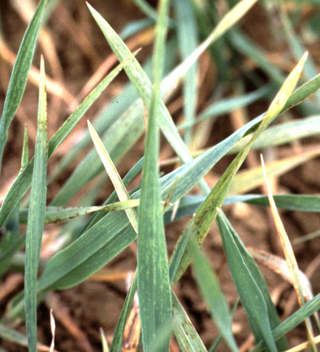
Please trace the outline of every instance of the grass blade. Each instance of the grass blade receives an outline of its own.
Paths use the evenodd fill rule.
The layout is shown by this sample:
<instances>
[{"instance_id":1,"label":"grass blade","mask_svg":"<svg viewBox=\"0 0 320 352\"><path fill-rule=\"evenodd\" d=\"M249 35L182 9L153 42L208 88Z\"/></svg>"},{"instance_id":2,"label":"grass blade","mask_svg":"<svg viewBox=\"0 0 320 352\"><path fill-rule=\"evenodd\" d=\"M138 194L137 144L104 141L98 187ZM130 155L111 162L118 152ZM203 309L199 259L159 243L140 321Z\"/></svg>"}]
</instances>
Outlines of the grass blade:
<instances>
[{"instance_id":1,"label":"grass blade","mask_svg":"<svg viewBox=\"0 0 320 352\"><path fill-rule=\"evenodd\" d=\"M137 288L137 275L135 275L129 291L127 294L120 316L120 317L117 323L112 342L110 349L110 352L121 352L123 337L126 322L129 316L130 310Z\"/></svg>"},{"instance_id":2,"label":"grass blade","mask_svg":"<svg viewBox=\"0 0 320 352\"><path fill-rule=\"evenodd\" d=\"M314 116L310 116L304 119L291 121L272 126L265 130L252 146L252 149L261 149L266 148L270 146L276 146L295 141L299 139L306 138L320 133L320 116L316 115ZM244 138L237 143L229 152L229 154L235 153L240 151L249 141L252 136L250 135Z\"/></svg>"},{"instance_id":3,"label":"grass blade","mask_svg":"<svg viewBox=\"0 0 320 352\"><path fill-rule=\"evenodd\" d=\"M269 321L271 329L276 328L280 324L280 320L276 309L271 298L268 286L259 268L256 264L250 253L246 248L241 240L234 230L230 223L223 213L219 214L221 215L228 226L231 234L236 245L241 255L244 262L253 278L260 290L262 294L267 307ZM282 340L277 341L277 347L279 351L285 350L289 347L285 338L280 339Z\"/></svg>"},{"instance_id":4,"label":"grass blade","mask_svg":"<svg viewBox=\"0 0 320 352\"><path fill-rule=\"evenodd\" d=\"M280 240L282 248L283 249L288 268L292 281L292 283L297 294L299 304L302 306L305 302L302 285L301 279L297 262L289 239L283 225L278 212L274 201L272 195L271 190L268 183L262 155L261 156L262 166L267 188L269 201L271 210ZM307 333L311 351L315 351L317 350L315 345L311 322L308 318L305 322L306 326Z\"/></svg>"},{"instance_id":5,"label":"grass blade","mask_svg":"<svg viewBox=\"0 0 320 352\"><path fill-rule=\"evenodd\" d=\"M232 351L239 351L234 338L231 327L231 318L226 299L220 288L218 280L216 276L213 272L207 260L197 247L196 244L191 242L190 244L193 257L193 263L196 279L200 287L200 289L208 305L213 318L228 345Z\"/></svg>"},{"instance_id":6,"label":"grass blade","mask_svg":"<svg viewBox=\"0 0 320 352\"><path fill-rule=\"evenodd\" d=\"M36 43L41 23L44 10L46 4L46 0L41 0L33 17L26 31L18 52L16 61L13 68L4 104L0 125L0 172L1 174L1 169L3 153L7 137L7 132L10 124L14 116L22 98L33 57Z\"/></svg>"},{"instance_id":7,"label":"grass blade","mask_svg":"<svg viewBox=\"0 0 320 352\"><path fill-rule=\"evenodd\" d=\"M0 325L0 337L5 340L10 341L16 344L24 347L28 347L28 344L27 337L21 333L8 327L1 324ZM37 347L39 351L50 351L50 348L38 342Z\"/></svg>"},{"instance_id":8,"label":"grass blade","mask_svg":"<svg viewBox=\"0 0 320 352\"><path fill-rule=\"evenodd\" d=\"M147 351L169 351L170 334L165 333L157 346L153 346L159 337L159 331L163 331L167 328L171 329L172 312L171 293L169 278L168 263L160 194L158 165L160 138L158 124L160 109L160 92L165 56L165 44L167 31L169 0L162 0L159 4L159 11L156 29L156 38L155 42L153 71L154 77L154 90L148 113L147 129L144 166L141 187L138 227L138 251L137 262L139 309L140 313L143 348Z\"/></svg>"},{"instance_id":9,"label":"grass blade","mask_svg":"<svg viewBox=\"0 0 320 352\"><path fill-rule=\"evenodd\" d=\"M68 221L77 217L81 216L95 212L102 212L106 213L112 211L116 211L127 210L139 206L139 200L137 199L124 201L112 203L105 205L100 206L82 207L46 207L45 218L45 224L54 223L59 223ZM27 223L28 209L23 209L20 213L20 224L23 224Z\"/></svg>"},{"instance_id":10,"label":"grass blade","mask_svg":"<svg viewBox=\"0 0 320 352\"><path fill-rule=\"evenodd\" d=\"M183 352L207 352L207 351L201 339L197 333L192 323L188 317L185 311L173 291L172 292L173 319L173 329L178 342L180 347Z\"/></svg>"},{"instance_id":11,"label":"grass blade","mask_svg":"<svg viewBox=\"0 0 320 352\"><path fill-rule=\"evenodd\" d=\"M26 323L29 351L32 352L37 352L37 319L36 315L37 301L37 277L40 248L44 226L46 198L46 184L48 149L47 148L47 121L46 100L44 61L41 58L41 79L39 91L39 99L38 122L37 137L35 150L34 167L32 182L26 239L25 290L25 301Z\"/></svg>"},{"instance_id":12,"label":"grass blade","mask_svg":"<svg viewBox=\"0 0 320 352\"><path fill-rule=\"evenodd\" d=\"M3 236L1 244L0 269L0 277L4 274L11 265L11 259L16 250L15 250L18 246L20 236L19 219L19 214L20 202L18 202L14 209L8 218L5 224L6 230ZM28 148L28 135L27 128L25 128L22 154L21 163L21 167L20 172L22 172L27 165L29 157Z\"/></svg>"},{"instance_id":13,"label":"grass blade","mask_svg":"<svg viewBox=\"0 0 320 352\"><path fill-rule=\"evenodd\" d=\"M254 335L257 343L263 340L269 351L277 352L278 350L274 340L272 336L270 324L268 317L268 311L266 303L258 285L254 279L241 254L234 240L235 234L232 234L230 229L223 216L218 213L217 222L222 239L225 253L227 258L229 268L241 300L246 312Z\"/></svg>"},{"instance_id":14,"label":"grass blade","mask_svg":"<svg viewBox=\"0 0 320 352\"><path fill-rule=\"evenodd\" d=\"M279 339L292 330L300 324L306 319L316 312L320 309L320 293L311 300L305 304L277 327L272 332L275 340ZM251 350L251 352L260 352L266 350L261 342L256 347Z\"/></svg>"},{"instance_id":15,"label":"grass blade","mask_svg":"<svg viewBox=\"0 0 320 352\"><path fill-rule=\"evenodd\" d=\"M264 180L262 168L260 165L249 170L242 171L237 174L232 181L228 190L228 194L238 194L248 192L263 184ZM283 159L271 162L266 165L266 172L269 177L278 177L298 166L313 158L317 157L320 153L320 148L314 150L301 152L301 154Z\"/></svg>"},{"instance_id":16,"label":"grass blade","mask_svg":"<svg viewBox=\"0 0 320 352\"><path fill-rule=\"evenodd\" d=\"M198 33L195 15L191 2L183 0L175 0L173 3L175 11L177 36L182 60L184 60L195 51L198 39ZM185 122L191 125L194 124L197 104L198 85L197 81L199 66L196 61L190 68L186 74L184 80L183 90L184 100L183 109ZM192 128L187 128L184 132L184 139L187 145L190 144L192 136Z\"/></svg>"},{"instance_id":17,"label":"grass blade","mask_svg":"<svg viewBox=\"0 0 320 352\"><path fill-rule=\"evenodd\" d=\"M142 157L125 176L123 179L123 183L125 187L126 187L141 170L143 166L143 164L144 158ZM86 225L79 234L78 237L79 237L88 229L100 220L105 214L104 214L100 212L95 214ZM104 203L103 206L105 206L111 204L116 201L117 197L117 194L115 190L110 196ZM133 201L135 200L130 200Z\"/></svg>"},{"instance_id":18,"label":"grass blade","mask_svg":"<svg viewBox=\"0 0 320 352\"><path fill-rule=\"evenodd\" d=\"M273 195L277 208L299 211L310 212L320 212L320 196L298 195L287 194L289 195ZM197 209L204 201L206 197L203 195L188 195L181 198L175 218L177 220L183 217L194 214ZM269 207L269 201L267 196L253 194L249 195L232 196L227 196L222 205L233 204L239 202L243 202L254 205ZM165 224L172 222L171 219L172 213L172 209L169 209L164 215L164 220Z\"/></svg>"},{"instance_id":19,"label":"grass blade","mask_svg":"<svg viewBox=\"0 0 320 352\"><path fill-rule=\"evenodd\" d=\"M300 195L295 195L289 194L287 195L274 195L273 197L277 208L281 208L281 209L301 211L308 212L320 212L320 196ZM263 206L270 206L268 197L260 195L245 195L243 196L235 197L235 201L242 201L251 204ZM228 197L228 200L232 200L234 203L233 197Z\"/></svg>"},{"instance_id":20,"label":"grass blade","mask_svg":"<svg viewBox=\"0 0 320 352\"><path fill-rule=\"evenodd\" d=\"M109 155L96 132L90 122L88 121L89 130L96 149L100 157L113 184L116 190L118 197L120 201L124 201L131 200L121 178L116 169ZM129 208L125 210L131 224L134 230L137 231L137 215L135 210Z\"/></svg>"}]
</instances>

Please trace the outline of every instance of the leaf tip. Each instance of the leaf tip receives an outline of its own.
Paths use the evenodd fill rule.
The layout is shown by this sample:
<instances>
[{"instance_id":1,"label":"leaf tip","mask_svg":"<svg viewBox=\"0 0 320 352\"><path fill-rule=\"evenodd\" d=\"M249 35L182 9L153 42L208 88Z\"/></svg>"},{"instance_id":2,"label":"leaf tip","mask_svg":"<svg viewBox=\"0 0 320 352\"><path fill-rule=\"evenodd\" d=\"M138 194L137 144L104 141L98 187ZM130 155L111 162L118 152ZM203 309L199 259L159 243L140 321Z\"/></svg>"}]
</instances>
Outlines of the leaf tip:
<instances>
[{"instance_id":1,"label":"leaf tip","mask_svg":"<svg viewBox=\"0 0 320 352\"><path fill-rule=\"evenodd\" d=\"M303 69L305 63L308 57L309 53L310 52L306 51L305 52L300 60L298 64L297 70L301 73Z\"/></svg>"}]
</instances>

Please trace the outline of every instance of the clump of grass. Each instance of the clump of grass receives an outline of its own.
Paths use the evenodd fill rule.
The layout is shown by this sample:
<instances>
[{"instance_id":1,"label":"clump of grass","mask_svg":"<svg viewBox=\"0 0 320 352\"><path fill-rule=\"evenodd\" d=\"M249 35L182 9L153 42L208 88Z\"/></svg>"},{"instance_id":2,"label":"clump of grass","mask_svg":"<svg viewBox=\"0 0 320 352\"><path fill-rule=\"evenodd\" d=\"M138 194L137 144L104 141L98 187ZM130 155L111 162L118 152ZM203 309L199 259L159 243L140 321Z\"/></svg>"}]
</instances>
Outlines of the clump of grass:
<instances>
[{"instance_id":1,"label":"clump of grass","mask_svg":"<svg viewBox=\"0 0 320 352\"><path fill-rule=\"evenodd\" d=\"M29 351L37 351L37 303L48 299L52 290L65 290L85 281L129 246L137 257L137 267L113 336L110 351L120 351L131 316L135 315L135 339L130 341L139 350L139 345L146 351L169 351L171 337L175 336L181 351L206 351L204 344L172 289L191 262L198 285L220 334L209 350L214 352L223 338L232 352L240 350L232 329L232 315L225 295L220 287L219 279L200 248L213 223L217 222L230 272L250 324L255 343L254 351L283 351L289 348L285 335L305 320L309 347L315 351L318 338L314 336L310 316L314 318L319 335L319 323L316 313L320 306L320 295L304 297L304 285L293 252L275 207L301 211L319 211L320 197L303 195L275 195L274 200L270 191L268 196L254 194L240 195L264 183L262 167L238 173L250 151L295 141L318 133L319 117L310 114L318 109L318 101L307 99L320 88L320 76L313 76L314 67L292 29L284 6L278 5L288 42L298 59L287 76L270 62L236 25L254 5L257 0L228 1L220 16L210 2L173 0L174 17L169 16L170 4L168 0L160 0L157 12L142 0L136 0L137 4L149 18L126 28L132 36L154 26L155 35L151 66L143 68L127 45L98 12L88 4L88 8L120 63L83 99L49 141L47 139L46 78L44 60L41 58L37 136L34 155L29 162L26 133L20 172L5 196L0 211L0 226L3 230L0 258L0 274L5 276L20 250L25 249L25 289L11 303L3 323L21 319L26 320L27 338L4 325L0 325L0 336L21 345L28 345ZM289 273L287 280L293 284L298 293L300 308L281 323L265 281L249 250L245 246L223 211L223 204L238 202L270 206L281 236ZM253 93L243 93L245 77L240 77L236 83L234 97L216 99L197 115L197 102L199 94L200 56L207 51L215 59L219 88L223 93L233 85L232 60L223 60L227 52L243 55L268 75L270 83L263 85L255 75L248 76L257 87ZM54 2L46 9L46 0L41 0L23 39L12 73L0 125L0 166L10 124L20 103L30 68L41 23L51 10ZM53 175L47 175L47 162L93 104L121 71L125 71L131 83L116 97L119 101L135 90L136 94L119 107L107 104L105 112L91 124L81 140L62 158ZM207 138L207 130L194 127L205 119L211 125L217 116L246 108L251 102L264 98L269 99L269 107L265 113L245 123L231 135L209 149L190 152L196 141ZM86 200L94 203L102 183L93 186L90 182L106 171L116 191L100 206L65 207L83 187L87 187ZM47 184L63 173L67 164L93 143L94 147L86 154L50 205L46 206ZM60 242L49 259L40 262L40 250L45 224L67 221L59 236ZM178 240L174 252L168 261L164 222L193 214ZM158 165L160 150L160 130L182 164L173 171L160 177ZM315 150L266 165L268 177L276 177L320 153ZM145 132L144 156L122 180L115 165L126 162L125 155ZM176 126L165 103L182 83L184 122ZM204 178L216 163L229 153L238 153L214 186L210 188ZM280 116L299 104L303 118L269 127ZM130 192L126 188L142 169L141 184ZM187 194L196 185L200 186L203 196ZM176 46L179 50L181 63L177 65L174 61ZM103 351L108 351L107 340L102 332ZM19 234L24 223L28 226L25 234ZM95 212L89 220L80 216ZM173 34L167 43L168 30ZM271 256L259 259L266 263ZM303 85L302 71L307 78ZM25 195L31 186L30 196ZM137 290L138 302L134 299Z\"/></svg>"}]
</instances>

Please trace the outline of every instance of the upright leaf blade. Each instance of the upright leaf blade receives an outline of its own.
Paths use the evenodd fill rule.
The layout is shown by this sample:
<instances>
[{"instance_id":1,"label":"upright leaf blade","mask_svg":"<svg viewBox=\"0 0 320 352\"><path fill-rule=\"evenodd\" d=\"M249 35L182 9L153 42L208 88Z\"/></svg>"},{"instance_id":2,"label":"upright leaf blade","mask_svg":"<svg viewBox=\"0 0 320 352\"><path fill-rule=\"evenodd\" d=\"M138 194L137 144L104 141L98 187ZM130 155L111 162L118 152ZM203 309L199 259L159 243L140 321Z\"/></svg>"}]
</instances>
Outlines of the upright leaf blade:
<instances>
[{"instance_id":1,"label":"upright leaf blade","mask_svg":"<svg viewBox=\"0 0 320 352\"><path fill-rule=\"evenodd\" d=\"M26 257L25 280L25 301L26 323L29 352L37 352L37 318L36 314L37 304L37 277L40 248L45 218L46 194L46 184L48 149L47 144L47 118L44 62L41 57L41 78L39 94L38 123L34 162L34 168L32 182L26 239Z\"/></svg>"},{"instance_id":2,"label":"upright leaf blade","mask_svg":"<svg viewBox=\"0 0 320 352\"><path fill-rule=\"evenodd\" d=\"M0 123L0 172L1 174L1 169L3 153L7 137L7 132L10 124L20 103L26 84L34 53L36 43L46 2L46 0L41 0L35 13L26 31L17 55L9 83L7 94L5 99L3 111Z\"/></svg>"},{"instance_id":3,"label":"upright leaf blade","mask_svg":"<svg viewBox=\"0 0 320 352\"><path fill-rule=\"evenodd\" d=\"M168 22L168 14L169 0L162 0L159 4L159 12L156 30L156 36L153 71L154 77L154 88L148 116L144 166L141 189L138 224L138 254L137 261L139 309L140 313L143 347L145 351L169 351L170 334L164 334L161 341L155 345L160 332L168 328L171 330L172 312L171 293L165 237L160 194L158 165L160 136L159 137L158 117L160 113L160 91L165 54L165 45Z\"/></svg>"},{"instance_id":4,"label":"upright leaf blade","mask_svg":"<svg viewBox=\"0 0 320 352\"><path fill-rule=\"evenodd\" d=\"M233 336L231 325L231 318L225 296L223 295L217 278L211 269L207 260L195 243L191 241L190 245L190 249L193 255L193 261L196 279L197 279L200 289L208 305L213 318L228 345L232 351L239 351Z\"/></svg>"},{"instance_id":5,"label":"upright leaf blade","mask_svg":"<svg viewBox=\"0 0 320 352\"><path fill-rule=\"evenodd\" d=\"M173 3L175 11L177 35L182 59L185 59L195 51L197 45L198 35L195 13L194 13L191 2L187 0L175 0ZM185 76L183 88L184 102L183 106L185 122L191 125L195 122L195 116L197 104L198 86L197 78L199 66L197 61L190 68ZM185 130L184 138L187 145L190 145L192 134L192 128L190 127Z\"/></svg>"},{"instance_id":6,"label":"upright leaf blade","mask_svg":"<svg viewBox=\"0 0 320 352\"><path fill-rule=\"evenodd\" d=\"M229 267L231 273L241 300L246 311L251 325L252 331L257 342L264 341L269 351L277 352L278 350L272 336L270 324L268 317L268 311L266 303L262 294L256 282L252 276L235 242L230 229L222 214L218 213L217 222L222 239Z\"/></svg>"}]
</instances>

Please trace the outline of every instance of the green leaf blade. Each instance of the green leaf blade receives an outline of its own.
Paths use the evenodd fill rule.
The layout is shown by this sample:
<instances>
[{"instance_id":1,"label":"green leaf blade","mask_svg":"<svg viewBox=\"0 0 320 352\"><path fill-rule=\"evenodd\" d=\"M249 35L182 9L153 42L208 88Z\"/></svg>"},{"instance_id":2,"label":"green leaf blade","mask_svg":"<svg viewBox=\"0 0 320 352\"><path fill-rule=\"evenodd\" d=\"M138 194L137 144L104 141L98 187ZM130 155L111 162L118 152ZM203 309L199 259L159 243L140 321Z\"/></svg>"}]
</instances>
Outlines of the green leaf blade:
<instances>
[{"instance_id":1,"label":"green leaf blade","mask_svg":"<svg viewBox=\"0 0 320 352\"><path fill-rule=\"evenodd\" d=\"M163 220L160 192L158 163L160 139L158 124L160 97L160 90L164 64L165 44L168 22L168 0L162 0L159 4L159 14L156 29L157 34L156 38L153 70L154 74L154 89L148 116L144 166L143 171L138 219L138 237L137 244L138 249L137 262L139 307L141 323L142 339L144 350L149 351L169 351L170 335L166 333L159 337L159 332L171 331L172 313L171 292L166 243ZM157 347L154 346L157 340Z\"/></svg>"},{"instance_id":2,"label":"green leaf blade","mask_svg":"<svg viewBox=\"0 0 320 352\"><path fill-rule=\"evenodd\" d=\"M197 247L196 244L191 242L190 246L191 252L193 255L193 264L196 278L198 282L201 291L209 307L211 314L220 330L228 345L232 351L239 351L233 336L231 325L231 318L226 299L221 289L217 278L205 257Z\"/></svg>"},{"instance_id":3,"label":"green leaf blade","mask_svg":"<svg viewBox=\"0 0 320 352\"><path fill-rule=\"evenodd\" d=\"M31 191L27 230L26 237L26 255L25 278L25 301L26 323L29 351L32 352L37 352L37 319L36 315L37 305L37 277L41 240L44 227L45 215L46 195L47 189L46 182L48 153L47 140L47 122L46 99L45 81L44 62L41 58L41 77L39 93L39 101L38 120L37 137L35 150L34 167Z\"/></svg>"},{"instance_id":4,"label":"green leaf blade","mask_svg":"<svg viewBox=\"0 0 320 352\"><path fill-rule=\"evenodd\" d=\"M222 214L218 213L217 222L222 239L225 253L226 253L227 260L232 277L243 305L246 311L254 335L257 342L264 341L269 351L277 352L278 350L272 335L268 314L267 306L263 296L258 286L246 264L234 240L232 232Z\"/></svg>"},{"instance_id":5,"label":"green leaf blade","mask_svg":"<svg viewBox=\"0 0 320 352\"><path fill-rule=\"evenodd\" d=\"M7 132L10 124L14 116L22 98L33 57L37 39L43 15L44 9L46 4L46 0L41 0L33 17L26 31L17 55L9 83L7 94L5 99L3 111L0 124L0 171L1 173L2 158L5 145L7 138Z\"/></svg>"}]
</instances>

